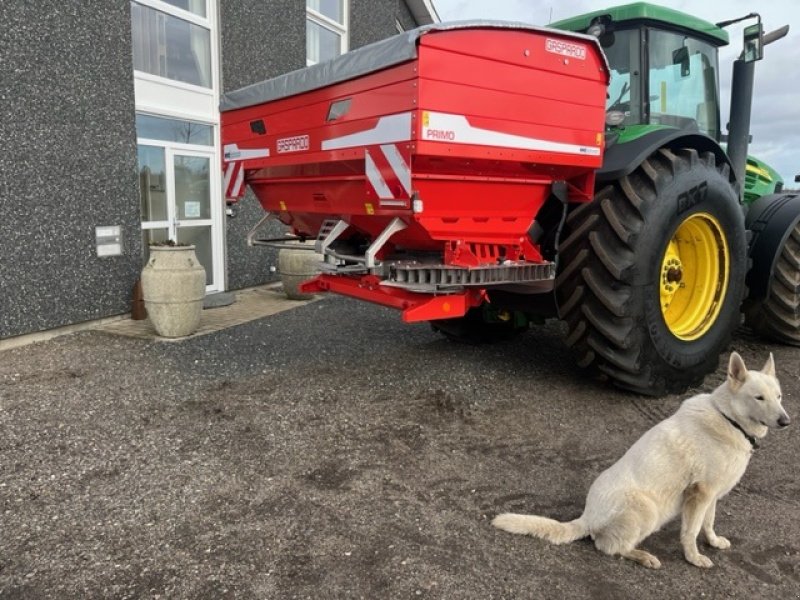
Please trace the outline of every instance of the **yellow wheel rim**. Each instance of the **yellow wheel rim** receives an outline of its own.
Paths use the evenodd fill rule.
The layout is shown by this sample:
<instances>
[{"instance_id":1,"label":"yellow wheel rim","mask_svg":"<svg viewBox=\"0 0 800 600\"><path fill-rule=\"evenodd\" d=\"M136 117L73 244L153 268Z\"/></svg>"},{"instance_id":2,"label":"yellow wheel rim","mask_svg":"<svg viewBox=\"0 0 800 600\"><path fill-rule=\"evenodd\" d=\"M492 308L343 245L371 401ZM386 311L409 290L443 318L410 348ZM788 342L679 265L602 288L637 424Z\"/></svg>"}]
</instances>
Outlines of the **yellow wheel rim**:
<instances>
[{"instance_id":1,"label":"yellow wheel rim","mask_svg":"<svg viewBox=\"0 0 800 600\"><path fill-rule=\"evenodd\" d=\"M669 331L678 338L685 341L695 340L706 334L716 321L726 294L730 263L730 256L726 238L717 219L706 213L697 213L687 218L681 223L668 243L663 256L660 273L660 299L662 314Z\"/></svg>"}]
</instances>

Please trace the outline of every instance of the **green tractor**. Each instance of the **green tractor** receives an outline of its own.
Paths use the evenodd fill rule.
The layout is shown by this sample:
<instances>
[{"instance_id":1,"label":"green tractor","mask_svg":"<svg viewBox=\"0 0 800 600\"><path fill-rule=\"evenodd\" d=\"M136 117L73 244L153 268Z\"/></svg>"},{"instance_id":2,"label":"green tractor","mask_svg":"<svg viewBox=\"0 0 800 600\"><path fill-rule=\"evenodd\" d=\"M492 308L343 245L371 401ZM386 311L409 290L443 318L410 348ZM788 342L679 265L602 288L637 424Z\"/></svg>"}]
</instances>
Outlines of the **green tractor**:
<instances>
[{"instance_id":1,"label":"green tractor","mask_svg":"<svg viewBox=\"0 0 800 600\"><path fill-rule=\"evenodd\" d=\"M760 334L777 341L800 345L800 195L781 193L783 182L773 169L747 155L755 62L763 56L763 46L786 35L787 27L765 35L758 14L715 24L663 7L638 3L590 13L556 23L552 27L596 35L603 46L612 71L607 108L607 148L594 202L570 211L559 250L561 269L556 288L558 312L570 328L567 339L582 366L595 368L621 386L646 395L681 391L714 370L744 312L747 324ZM744 50L734 66L728 136L723 135L719 104L718 48L729 42L726 26L745 19L757 20L745 29Z\"/></svg>"},{"instance_id":2,"label":"green tractor","mask_svg":"<svg viewBox=\"0 0 800 600\"><path fill-rule=\"evenodd\" d=\"M784 36L789 26L765 35L758 14L716 25L677 11L642 2L589 13L555 23L550 27L595 35L604 49L612 73L607 102L606 152L593 203L551 208L552 222L544 228L558 232L551 244L559 265L554 300L556 314L568 325L567 341L579 365L625 389L649 395L683 391L717 368L719 359L742 319L759 334L780 342L800 345L800 194L781 193L783 182L771 167L747 155L755 62L762 57L764 46ZM524 328L527 320L548 315L547 311L514 294L490 293L491 303L461 319L434 322L434 327L450 337L483 341L505 338ZM724 27L747 18L757 21L745 29L744 51L734 65L730 122L725 136L720 118L718 48L730 42Z\"/></svg>"}]
</instances>

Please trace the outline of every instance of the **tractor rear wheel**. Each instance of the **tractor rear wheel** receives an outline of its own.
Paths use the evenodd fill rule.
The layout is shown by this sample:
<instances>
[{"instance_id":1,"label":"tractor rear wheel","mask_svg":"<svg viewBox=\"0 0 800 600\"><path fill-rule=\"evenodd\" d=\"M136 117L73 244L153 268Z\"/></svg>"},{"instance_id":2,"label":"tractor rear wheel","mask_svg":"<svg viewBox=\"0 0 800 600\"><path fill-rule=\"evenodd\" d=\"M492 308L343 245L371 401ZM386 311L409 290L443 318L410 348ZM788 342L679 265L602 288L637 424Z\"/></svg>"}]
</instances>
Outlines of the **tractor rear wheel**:
<instances>
[{"instance_id":1,"label":"tractor rear wheel","mask_svg":"<svg viewBox=\"0 0 800 600\"><path fill-rule=\"evenodd\" d=\"M746 270L746 242L743 217L727 164L717 165L713 152L699 154L695 149L659 149L634 171L600 190L593 201L571 210L560 251L556 293L559 315L568 325L567 345L571 347L580 366L602 374L618 386L641 394L656 395L682 391L703 381L704 376L717 368L720 356L741 319L740 310Z\"/></svg>"}]
</instances>

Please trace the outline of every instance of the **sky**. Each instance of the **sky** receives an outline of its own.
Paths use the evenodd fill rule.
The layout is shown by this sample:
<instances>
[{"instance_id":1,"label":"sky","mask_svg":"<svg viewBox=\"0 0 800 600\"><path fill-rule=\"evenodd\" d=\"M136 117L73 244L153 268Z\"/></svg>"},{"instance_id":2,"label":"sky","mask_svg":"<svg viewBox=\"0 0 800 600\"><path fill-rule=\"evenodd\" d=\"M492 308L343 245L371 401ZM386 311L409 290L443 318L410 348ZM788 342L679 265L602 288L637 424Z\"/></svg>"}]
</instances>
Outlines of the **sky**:
<instances>
[{"instance_id":1,"label":"sky","mask_svg":"<svg viewBox=\"0 0 800 600\"><path fill-rule=\"evenodd\" d=\"M744 16L754 10L760 13L766 33L789 23L791 29L786 37L765 47L764 59L756 64L751 130L753 139L748 152L766 162L780 173L789 188L800 186L794 182L795 175L800 174L800 0L764 0L760 3L749 0L728 0L724 4L720 2L688 0L656 0L651 3L673 8L713 22ZM583 0L432 0L442 21L469 19L494 19L520 21L544 26L551 22L607 7L629 3L624 0L604 2ZM729 46L721 48L719 52L722 124L727 123L729 111L730 85L732 63L742 49L742 23L727 28L731 41Z\"/></svg>"}]
</instances>

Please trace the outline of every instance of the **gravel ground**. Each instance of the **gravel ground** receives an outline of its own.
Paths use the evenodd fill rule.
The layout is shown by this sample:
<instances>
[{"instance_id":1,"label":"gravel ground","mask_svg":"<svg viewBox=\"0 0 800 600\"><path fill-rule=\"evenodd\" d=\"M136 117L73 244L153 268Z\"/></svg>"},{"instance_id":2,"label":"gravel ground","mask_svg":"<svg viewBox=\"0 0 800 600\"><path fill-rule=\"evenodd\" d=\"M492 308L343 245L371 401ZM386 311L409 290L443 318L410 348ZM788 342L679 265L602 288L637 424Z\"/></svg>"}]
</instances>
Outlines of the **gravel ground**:
<instances>
[{"instance_id":1,"label":"gravel ground","mask_svg":"<svg viewBox=\"0 0 800 600\"><path fill-rule=\"evenodd\" d=\"M800 472L797 467L800 445L796 428L769 434L740 484L719 506L717 531L733 541L731 551L706 550L717 566L706 572L684 562L678 543L679 524L673 522L643 544L665 565L659 572L599 554L588 540L561 547L495 530L488 522L499 511L535 512L565 519L579 515L589 483L648 428L675 410L681 398L643 399L580 378L562 345L560 325L552 323L506 344L478 347L452 344L423 325L403 325L396 312L340 298L332 298L180 344L146 342L90 331L0 353L0 598L465 598L800 598ZM774 351L788 412L797 419L800 390L800 350L763 344L742 330L732 344L756 368ZM722 382L722 370L707 379L704 391Z\"/></svg>"}]
</instances>

